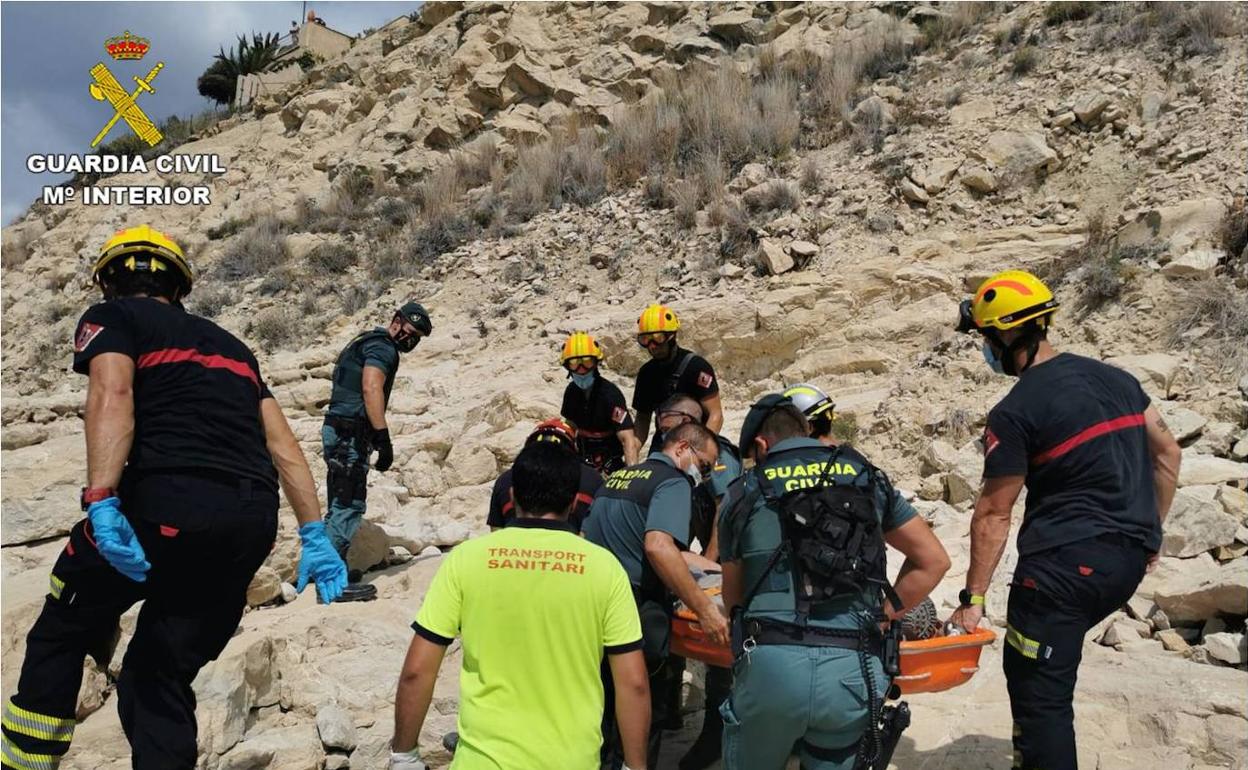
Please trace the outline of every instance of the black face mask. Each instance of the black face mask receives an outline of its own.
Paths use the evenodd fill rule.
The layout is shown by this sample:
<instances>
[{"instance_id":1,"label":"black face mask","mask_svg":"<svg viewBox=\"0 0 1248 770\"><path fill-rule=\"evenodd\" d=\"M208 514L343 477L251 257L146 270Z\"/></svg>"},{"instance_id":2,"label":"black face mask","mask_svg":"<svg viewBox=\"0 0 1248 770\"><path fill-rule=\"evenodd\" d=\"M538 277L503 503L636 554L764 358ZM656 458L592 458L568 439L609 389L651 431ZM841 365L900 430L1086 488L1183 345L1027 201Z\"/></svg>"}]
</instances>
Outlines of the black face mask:
<instances>
[{"instance_id":1,"label":"black face mask","mask_svg":"<svg viewBox=\"0 0 1248 770\"><path fill-rule=\"evenodd\" d=\"M396 345L401 352L411 352L419 343L420 339L419 335L411 334L411 335L401 332L393 338Z\"/></svg>"}]
</instances>

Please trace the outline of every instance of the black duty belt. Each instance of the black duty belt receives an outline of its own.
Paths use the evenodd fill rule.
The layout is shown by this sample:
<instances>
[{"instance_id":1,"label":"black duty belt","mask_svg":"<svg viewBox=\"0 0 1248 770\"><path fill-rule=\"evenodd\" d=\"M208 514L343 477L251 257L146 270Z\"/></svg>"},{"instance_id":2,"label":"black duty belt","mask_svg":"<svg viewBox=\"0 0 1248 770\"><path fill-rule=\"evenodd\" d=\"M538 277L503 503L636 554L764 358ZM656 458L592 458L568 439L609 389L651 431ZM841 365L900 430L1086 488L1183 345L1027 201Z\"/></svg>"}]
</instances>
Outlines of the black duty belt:
<instances>
[{"instance_id":1,"label":"black duty belt","mask_svg":"<svg viewBox=\"0 0 1248 770\"><path fill-rule=\"evenodd\" d=\"M344 417L332 415L325 415L324 423L332 428L336 431L344 431L353 433L362 430L363 426L366 421L361 417Z\"/></svg>"},{"instance_id":2,"label":"black duty belt","mask_svg":"<svg viewBox=\"0 0 1248 770\"><path fill-rule=\"evenodd\" d=\"M744 622L744 638L753 640L755 645L788 645L822 647L832 647L853 650L865 649L868 654L882 657L883 645L877 634L863 641L857 631L824 628L747 618Z\"/></svg>"}]
</instances>

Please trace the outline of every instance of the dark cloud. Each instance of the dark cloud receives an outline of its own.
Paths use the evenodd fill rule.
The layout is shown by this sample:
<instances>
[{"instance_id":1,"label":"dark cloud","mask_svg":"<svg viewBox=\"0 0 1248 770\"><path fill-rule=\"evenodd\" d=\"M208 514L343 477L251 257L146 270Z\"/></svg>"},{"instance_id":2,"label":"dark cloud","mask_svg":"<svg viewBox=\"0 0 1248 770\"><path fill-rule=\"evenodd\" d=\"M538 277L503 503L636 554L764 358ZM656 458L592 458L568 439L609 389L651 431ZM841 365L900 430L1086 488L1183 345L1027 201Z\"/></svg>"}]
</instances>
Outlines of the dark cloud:
<instances>
[{"instance_id":1,"label":"dark cloud","mask_svg":"<svg viewBox=\"0 0 1248 770\"><path fill-rule=\"evenodd\" d=\"M291 21L300 18L304 7L313 8L332 28L354 35L417 9L420 2L284 2L7 2L0 5L0 162L2 166L2 218L6 223L22 213L44 186L60 180L26 172L25 159L32 153L86 153L91 140L113 114L108 104L94 101L88 93L91 66L105 62L123 84L132 84L131 75L144 75L159 60L166 64L154 82L155 93L143 96L140 102L147 114L158 120L173 115L190 116L215 106L197 93L195 82L221 47L230 48L240 34L258 32L288 33ZM151 52L140 62L113 62L103 50L104 40L128 30L151 41ZM104 141L113 140L129 129L119 126Z\"/></svg>"}]
</instances>

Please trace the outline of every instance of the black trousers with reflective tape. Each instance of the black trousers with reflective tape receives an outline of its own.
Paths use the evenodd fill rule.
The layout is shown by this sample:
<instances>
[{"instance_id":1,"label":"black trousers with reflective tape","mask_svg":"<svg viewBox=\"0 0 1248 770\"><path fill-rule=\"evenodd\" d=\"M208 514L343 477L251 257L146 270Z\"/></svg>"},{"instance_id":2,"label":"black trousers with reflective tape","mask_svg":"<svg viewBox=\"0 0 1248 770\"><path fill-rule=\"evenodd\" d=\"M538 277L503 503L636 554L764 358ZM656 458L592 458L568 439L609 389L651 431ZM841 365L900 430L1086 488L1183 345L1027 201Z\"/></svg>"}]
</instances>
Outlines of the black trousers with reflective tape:
<instances>
[{"instance_id":1,"label":"black trousers with reflective tape","mask_svg":"<svg viewBox=\"0 0 1248 770\"><path fill-rule=\"evenodd\" d=\"M1007 614L1008 625L1003 664L1013 713L1014 770L1077 770L1073 701L1084 638L1092 627L1125 604L1134 593L1145 573L1148 555L1141 543L1124 537L1104 536L1021 557L1012 581Z\"/></svg>"},{"instance_id":2,"label":"black trousers with reflective tape","mask_svg":"<svg viewBox=\"0 0 1248 770\"><path fill-rule=\"evenodd\" d=\"M152 566L144 583L133 582L113 569L96 550L87 519L76 524L52 571L51 588L42 611L29 633L18 689L5 706L3 729L3 765L21 770L53 769L69 747L84 660L89 653L101 667L107 665L116 643L119 617L139 600L144 602L116 683L119 717L131 746L133 768L171 770L195 767L197 750L196 702L191 683L200 669L220 654L236 629L244 609L248 584L272 548L276 532L277 496L263 485L211 477L150 474L124 481L119 497Z\"/></svg>"},{"instance_id":3,"label":"black trousers with reflective tape","mask_svg":"<svg viewBox=\"0 0 1248 770\"><path fill-rule=\"evenodd\" d=\"M679 709L679 694L682 683L683 666L679 667L672 662L677 659L670 654L670 640L671 600L638 599L638 609L641 620L643 652L649 674L651 721L647 744L647 768L657 767L662 738L663 725L673 714L672 709ZM624 763L624 754L615 711L615 692L608 661L604 657L601 673L604 685L604 712L602 724L603 742L600 752L600 770L620 770Z\"/></svg>"}]
</instances>

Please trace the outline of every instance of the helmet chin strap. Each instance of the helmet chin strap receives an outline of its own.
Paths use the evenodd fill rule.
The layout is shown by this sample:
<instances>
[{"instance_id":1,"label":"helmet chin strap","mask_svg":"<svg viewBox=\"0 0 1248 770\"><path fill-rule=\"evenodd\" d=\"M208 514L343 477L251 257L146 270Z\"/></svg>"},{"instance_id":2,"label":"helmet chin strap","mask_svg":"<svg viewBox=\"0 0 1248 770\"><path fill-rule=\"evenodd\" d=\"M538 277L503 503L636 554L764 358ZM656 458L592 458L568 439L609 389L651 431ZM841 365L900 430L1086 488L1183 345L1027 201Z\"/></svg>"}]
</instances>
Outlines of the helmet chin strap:
<instances>
[{"instance_id":1,"label":"helmet chin strap","mask_svg":"<svg viewBox=\"0 0 1248 770\"><path fill-rule=\"evenodd\" d=\"M1019 376L1033 365L1042 337L1040 333L1042 329L1033 323L1028 323L1020 332L1019 337L1012 342L1007 344L1002 340L999 332L994 329L985 330L985 336L997 347L1003 349L1002 362L1002 371L1009 376ZM1025 363L1020 370L1016 364L1017 353L1024 350L1027 354Z\"/></svg>"}]
</instances>

